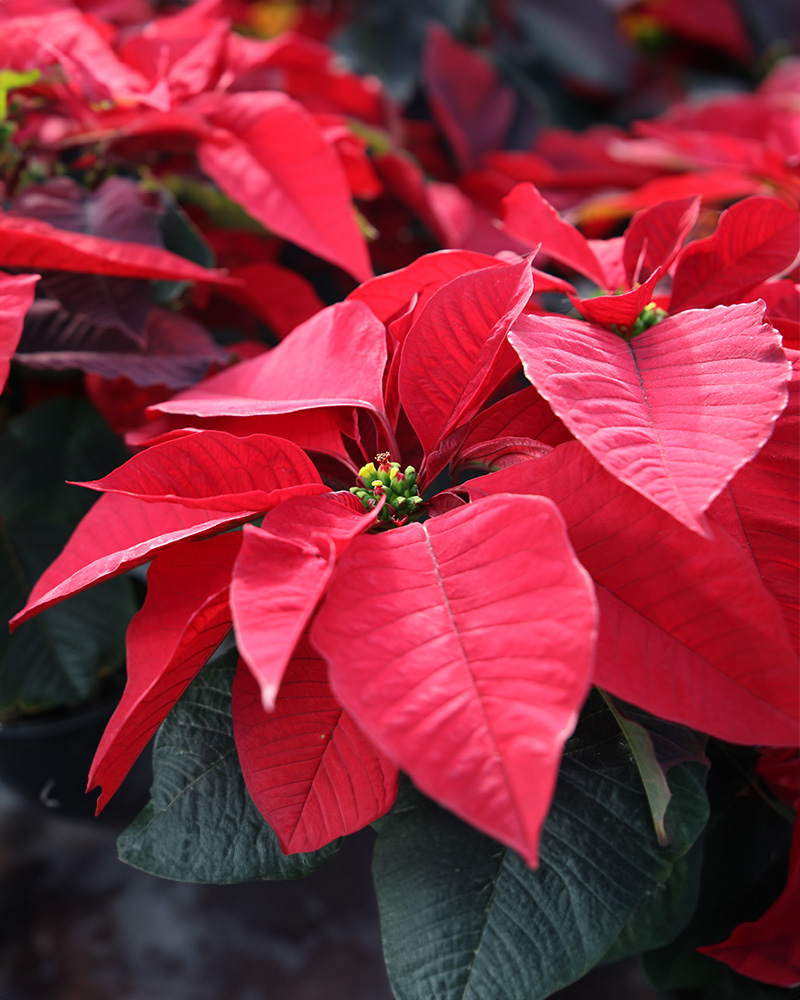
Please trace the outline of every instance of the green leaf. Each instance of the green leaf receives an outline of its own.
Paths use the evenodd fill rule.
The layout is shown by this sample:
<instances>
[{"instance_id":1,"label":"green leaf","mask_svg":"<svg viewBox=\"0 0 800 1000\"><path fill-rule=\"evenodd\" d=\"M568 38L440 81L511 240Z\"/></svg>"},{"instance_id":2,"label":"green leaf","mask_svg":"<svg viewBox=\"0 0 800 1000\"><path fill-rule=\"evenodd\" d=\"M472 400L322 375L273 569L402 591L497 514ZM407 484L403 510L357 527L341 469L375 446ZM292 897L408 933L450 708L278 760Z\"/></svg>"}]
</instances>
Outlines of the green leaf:
<instances>
[{"instance_id":1,"label":"green leaf","mask_svg":"<svg viewBox=\"0 0 800 1000\"><path fill-rule=\"evenodd\" d=\"M634 706L623 703L601 692L603 698L621 729L630 747L644 786L659 843L664 846L670 842L670 832L667 828L666 817L673 792L669 781L678 789L686 779L686 772L678 767L673 774L671 769L679 764L694 763L706 769L710 766L705 753L707 737L680 725L657 718ZM667 881L655 886L632 915L603 958L603 964L667 945L682 931L689 922L697 906L703 858L703 842L700 836L688 852L677 860Z\"/></svg>"},{"instance_id":2,"label":"green leaf","mask_svg":"<svg viewBox=\"0 0 800 1000\"><path fill-rule=\"evenodd\" d=\"M150 802L117 842L120 860L152 874L182 881L220 883L299 878L316 870L338 851L339 840L314 853L283 855L275 835L252 802L246 789L234 743L231 716L230 691L238 655L235 650L207 664L164 722L156 737L153 754L154 777Z\"/></svg>"},{"instance_id":3,"label":"green leaf","mask_svg":"<svg viewBox=\"0 0 800 1000\"><path fill-rule=\"evenodd\" d=\"M100 680L122 664L125 650L125 630L136 609L130 580L120 578L111 580L46 611L8 635L7 625L0 633L0 710L7 712L27 712L61 705L70 706L90 700L96 692ZM0 526L0 617L5 622L24 605L30 580L34 580L45 569L67 541L70 531L47 523L31 521L17 526L1 521Z\"/></svg>"},{"instance_id":4,"label":"green leaf","mask_svg":"<svg viewBox=\"0 0 800 1000\"><path fill-rule=\"evenodd\" d=\"M33 583L59 553L79 520L97 498L89 491L65 484L67 479L97 478L125 460L127 452L96 411L84 399L62 398L47 401L8 423L0 442L0 614L6 621L23 606ZM11 634L0 629L0 711L26 710L81 703L93 697L100 679L122 663L125 629L136 609L131 581L118 577L43 613Z\"/></svg>"},{"instance_id":5,"label":"green leaf","mask_svg":"<svg viewBox=\"0 0 800 1000\"><path fill-rule=\"evenodd\" d=\"M703 855L703 844L700 836L687 854L677 860L669 877L664 883L657 883L630 917L601 960L602 964L614 962L669 944L685 927L691 919L697 904Z\"/></svg>"},{"instance_id":6,"label":"green leaf","mask_svg":"<svg viewBox=\"0 0 800 1000\"><path fill-rule=\"evenodd\" d=\"M249 215L242 207L222 193L211 183L176 174L168 176L163 180L177 200L200 207L209 217L212 222L224 229L231 229L263 235L267 232L263 226Z\"/></svg>"},{"instance_id":7,"label":"green leaf","mask_svg":"<svg viewBox=\"0 0 800 1000\"><path fill-rule=\"evenodd\" d=\"M88 510L96 500L96 493L84 488L67 484L66 480L99 478L129 458L129 452L87 400L69 396L62 396L41 403L10 421L0 437L0 466L4 472L0 480L0 516L16 523L28 519L36 519L73 526Z\"/></svg>"},{"instance_id":8,"label":"green leaf","mask_svg":"<svg viewBox=\"0 0 800 1000\"><path fill-rule=\"evenodd\" d=\"M581 976L601 960L631 917L659 887L667 884L677 862L687 853L706 823L705 768L693 762L675 768L672 800L665 819L670 845L659 846L638 770L613 716L596 692L588 701L575 734L567 743L554 798L541 838L539 869L529 869L519 856L465 824L424 797L406 780L393 811L378 822L374 869L388 971L398 1000L541 1000Z\"/></svg>"},{"instance_id":9,"label":"green leaf","mask_svg":"<svg viewBox=\"0 0 800 1000\"><path fill-rule=\"evenodd\" d=\"M660 720L632 706L625 706L604 692L599 692L612 713L629 745L642 780L649 803L654 826L660 846L665 846L669 840L664 821L671 794L666 772L674 764L694 760L707 766L707 761L703 752L705 737L682 726Z\"/></svg>"},{"instance_id":10,"label":"green leaf","mask_svg":"<svg viewBox=\"0 0 800 1000\"><path fill-rule=\"evenodd\" d=\"M645 971L656 988L672 991L683 1000L796 1000L797 991L769 986L738 974L721 962L697 953L697 947L724 941L738 923L757 920L778 896L785 884L792 826L785 816L753 792L750 777L755 757L753 750L711 742L709 753L713 752L710 788L713 808L704 836L704 858L700 878L699 900L691 922L673 941L643 956Z\"/></svg>"},{"instance_id":11,"label":"green leaf","mask_svg":"<svg viewBox=\"0 0 800 1000\"><path fill-rule=\"evenodd\" d=\"M603 693L604 699L619 725L630 747L645 788L657 837L660 845L665 846L668 842L664 821L668 805L672 794L664 772L658 763L650 734L645 728L632 720L625 717L617 708L613 699Z\"/></svg>"}]
</instances>

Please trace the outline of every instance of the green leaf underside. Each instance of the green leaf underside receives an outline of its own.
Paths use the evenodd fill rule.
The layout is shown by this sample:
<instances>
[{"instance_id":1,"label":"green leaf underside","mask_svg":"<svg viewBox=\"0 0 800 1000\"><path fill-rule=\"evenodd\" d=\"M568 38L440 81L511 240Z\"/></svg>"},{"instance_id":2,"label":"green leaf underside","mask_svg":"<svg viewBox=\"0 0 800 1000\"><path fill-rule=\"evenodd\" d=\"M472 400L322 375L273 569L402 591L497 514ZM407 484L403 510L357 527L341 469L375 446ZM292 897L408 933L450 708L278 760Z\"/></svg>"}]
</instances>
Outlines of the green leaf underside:
<instances>
[{"instance_id":1,"label":"green leaf underside","mask_svg":"<svg viewBox=\"0 0 800 1000\"><path fill-rule=\"evenodd\" d=\"M259 234L265 234L266 230L259 222L254 219L238 204L209 183L178 175L168 175L165 180L165 184L178 201L195 205L203 209L214 223L225 229L232 229Z\"/></svg>"},{"instance_id":2,"label":"green leaf underside","mask_svg":"<svg viewBox=\"0 0 800 1000\"><path fill-rule=\"evenodd\" d=\"M600 692L607 706L614 716L628 744L640 774L650 807L654 827L660 846L668 844L668 835L664 824L666 812L672 794L667 777L668 770L676 764L692 761L709 766L703 751L706 737L677 724L658 719L632 706L626 705L604 692Z\"/></svg>"},{"instance_id":3,"label":"green leaf underside","mask_svg":"<svg viewBox=\"0 0 800 1000\"><path fill-rule=\"evenodd\" d=\"M655 830L660 845L665 846L668 842L664 821L668 805L672 794L664 772L658 762L650 735L645 728L632 720L625 717L617 708L613 699L603 694L604 699L618 724L629 745L641 777L648 800Z\"/></svg>"},{"instance_id":4,"label":"green leaf underside","mask_svg":"<svg viewBox=\"0 0 800 1000\"><path fill-rule=\"evenodd\" d=\"M379 822L374 868L388 971L398 1000L519 1000L541 1000L578 978L603 958L633 915L666 888L675 865L689 850L706 823L705 768L693 762L679 766L672 773L673 797L665 820L671 843L661 849L654 833L649 806L635 762L614 718L597 693L591 695L574 736L568 741L553 803L542 834L539 869L531 870L515 853L468 826L424 797L406 780L393 811ZM676 892L672 918L673 933L689 919L692 892Z\"/></svg>"},{"instance_id":5,"label":"green leaf underside","mask_svg":"<svg viewBox=\"0 0 800 1000\"><path fill-rule=\"evenodd\" d=\"M313 872L333 856L339 845L339 840L314 853L283 855L276 837L253 804L246 790L234 742L230 710L230 692L238 655L234 650L207 664L162 725L156 737L153 752L154 777L150 802L117 841L120 860L152 874L181 881L219 883L298 878Z\"/></svg>"}]
</instances>

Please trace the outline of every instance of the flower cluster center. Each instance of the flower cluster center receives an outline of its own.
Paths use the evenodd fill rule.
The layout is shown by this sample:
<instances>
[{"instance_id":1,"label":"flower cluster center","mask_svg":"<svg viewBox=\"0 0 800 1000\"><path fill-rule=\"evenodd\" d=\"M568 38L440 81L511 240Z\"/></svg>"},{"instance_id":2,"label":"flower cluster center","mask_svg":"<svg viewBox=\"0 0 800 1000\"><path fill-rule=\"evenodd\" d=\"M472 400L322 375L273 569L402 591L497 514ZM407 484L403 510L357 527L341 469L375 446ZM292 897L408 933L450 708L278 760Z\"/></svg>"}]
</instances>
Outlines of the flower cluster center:
<instances>
[{"instance_id":1,"label":"flower cluster center","mask_svg":"<svg viewBox=\"0 0 800 1000\"><path fill-rule=\"evenodd\" d=\"M422 514L423 499L420 495L417 483L417 473L413 466L408 466L402 471L398 462L393 462L389 453L385 452L377 455L374 462L369 462L359 470L359 485L349 489L358 498L367 511L374 510L383 497L385 502L378 515L379 524L389 527L402 525Z\"/></svg>"},{"instance_id":2,"label":"flower cluster center","mask_svg":"<svg viewBox=\"0 0 800 1000\"><path fill-rule=\"evenodd\" d=\"M631 335L635 336L656 325L668 316L668 313L653 302L649 302L643 309L636 320L631 331Z\"/></svg>"}]
</instances>

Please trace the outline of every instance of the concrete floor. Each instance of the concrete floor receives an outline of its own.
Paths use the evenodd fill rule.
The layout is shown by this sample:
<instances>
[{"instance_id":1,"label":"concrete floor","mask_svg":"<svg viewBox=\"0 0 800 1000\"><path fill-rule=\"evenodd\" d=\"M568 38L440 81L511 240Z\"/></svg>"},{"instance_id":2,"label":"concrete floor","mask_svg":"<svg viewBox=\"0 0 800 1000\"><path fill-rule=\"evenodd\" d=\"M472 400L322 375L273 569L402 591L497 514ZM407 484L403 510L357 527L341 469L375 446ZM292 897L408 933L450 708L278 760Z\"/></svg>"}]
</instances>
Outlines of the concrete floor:
<instances>
[{"instance_id":1,"label":"concrete floor","mask_svg":"<svg viewBox=\"0 0 800 1000\"><path fill-rule=\"evenodd\" d=\"M0 795L0 998L9 1000L324 1000L392 1000L382 961L376 906L368 878L371 850L369 831L348 843L326 868L301 882L215 886L178 883L154 878L118 862L115 847L116 830L98 824L63 820L26 806L4 791Z\"/></svg>"},{"instance_id":2,"label":"concrete floor","mask_svg":"<svg viewBox=\"0 0 800 1000\"><path fill-rule=\"evenodd\" d=\"M157 879L120 863L116 857L115 838L123 824L62 819L57 810L31 805L0 785L0 999L5 1000L393 1000L382 962L377 910L369 875L372 845L371 830L349 838L338 855L319 872L298 882L217 886L185 884ZM654 1000L635 963L601 969L558 995L558 1000Z\"/></svg>"}]
</instances>

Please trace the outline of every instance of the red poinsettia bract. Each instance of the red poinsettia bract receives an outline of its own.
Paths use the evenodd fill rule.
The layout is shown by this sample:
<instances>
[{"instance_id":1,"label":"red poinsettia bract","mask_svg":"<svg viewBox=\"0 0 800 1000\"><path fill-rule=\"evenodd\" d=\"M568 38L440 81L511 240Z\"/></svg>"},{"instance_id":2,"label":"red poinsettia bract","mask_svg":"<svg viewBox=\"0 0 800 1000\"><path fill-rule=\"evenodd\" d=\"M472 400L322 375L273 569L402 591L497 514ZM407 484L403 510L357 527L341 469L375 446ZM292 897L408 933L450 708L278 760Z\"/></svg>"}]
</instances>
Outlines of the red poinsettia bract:
<instances>
[{"instance_id":1,"label":"red poinsettia bract","mask_svg":"<svg viewBox=\"0 0 800 1000\"><path fill-rule=\"evenodd\" d=\"M796 915L800 891L800 822L796 818L789 861L789 871L786 885L777 900L758 920L739 924L725 941L697 949L702 953L723 962L741 974L760 981L783 987L797 987L800 983L800 940L796 932Z\"/></svg>"},{"instance_id":2,"label":"red poinsettia bract","mask_svg":"<svg viewBox=\"0 0 800 1000\"><path fill-rule=\"evenodd\" d=\"M356 163L363 168L367 158L348 129L350 116L382 125L388 100L374 80L364 80L335 66L333 52L321 44L292 34L272 42L243 38L219 12L191 5L186 10L119 31L74 8L38 13L12 0L0 10L2 64L13 69L41 69L40 91L50 99L50 105L35 107L24 127L25 138L49 157L61 146L104 141L111 155L131 160L144 147L149 162L154 151L175 155L194 150L200 170L224 193L267 228L363 280L372 273L367 246L357 222L348 174L348 152L357 147ZM14 229L12 247L50 234ZM77 247L84 256L91 254L91 246ZM131 263L120 255L120 263L130 269Z\"/></svg>"},{"instance_id":3,"label":"red poinsettia bract","mask_svg":"<svg viewBox=\"0 0 800 1000\"><path fill-rule=\"evenodd\" d=\"M35 284L39 279L39 275L12 276L0 273L0 392L4 386L9 374L11 360L16 350L22 332L24 316L33 302Z\"/></svg>"},{"instance_id":4,"label":"red poinsettia bract","mask_svg":"<svg viewBox=\"0 0 800 1000\"><path fill-rule=\"evenodd\" d=\"M447 808L518 851L533 865L562 752L592 681L653 712L733 741L790 746L797 732L795 658L780 599L781 573L762 579L757 558L711 518L708 507L782 425L789 365L760 305L748 303L680 313L635 335L563 317L545 316L531 299L536 279L528 260L506 261L454 250L424 257L403 271L370 280L347 301L319 312L276 347L159 404L150 446L92 487L105 492L37 586L18 621L86 586L151 558L148 598L129 629L129 686L100 746L90 778L106 802L161 720L231 625L242 657L233 695L234 730L248 788L287 851L310 850L383 814L393 802L398 767ZM338 479L357 474L356 456L379 457L359 470L357 494L331 491L305 452L339 462ZM430 497L431 484L447 466L489 473ZM575 356L589 367L571 380L561 376ZM513 390L522 363L535 385ZM591 378L604 381L602 394L586 393ZM709 439L723 454L709 469ZM639 382L619 376L624 360ZM537 356L553 364L540 378Z\"/></svg>"}]
</instances>

